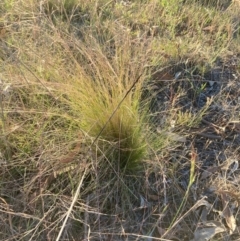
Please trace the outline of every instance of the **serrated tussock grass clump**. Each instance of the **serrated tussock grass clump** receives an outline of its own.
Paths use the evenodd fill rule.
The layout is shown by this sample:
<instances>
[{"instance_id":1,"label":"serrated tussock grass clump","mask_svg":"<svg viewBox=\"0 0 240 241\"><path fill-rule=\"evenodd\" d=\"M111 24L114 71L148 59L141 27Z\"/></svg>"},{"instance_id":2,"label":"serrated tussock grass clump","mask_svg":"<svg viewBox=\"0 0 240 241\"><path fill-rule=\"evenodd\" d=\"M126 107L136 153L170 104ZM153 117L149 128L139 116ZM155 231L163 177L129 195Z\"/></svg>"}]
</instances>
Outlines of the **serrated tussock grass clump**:
<instances>
[{"instance_id":1,"label":"serrated tussock grass clump","mask_svg":"<svg viewBox=\"0 0 240 241\"><path fill-rule=\"evenodd\" d=\"M140 106L142 86L144 78L140 77L141 71L137 72L131 65L131 55L123 50L117 58L113 61L113 65L108 61L107 57L103 56L100 50L94 52L86 47L82 52L87 53L90 62L92 62L93 69L85 71L82 67L79 76L74 78L71 83L72 87L68 92L69 103L73 110L79 113L80 125L82 129L94 138L98 138L99 151L104 155L111 164L120 168L129 170L135 168L140 167L139 161L144 158L147 148L145 138L144 127L146 119L145 111L141 110ZM94 76L91 71L97 73ZM126 45L129 49L126 51L130 51L130 47Z\"/></svg>"}]
</instances>

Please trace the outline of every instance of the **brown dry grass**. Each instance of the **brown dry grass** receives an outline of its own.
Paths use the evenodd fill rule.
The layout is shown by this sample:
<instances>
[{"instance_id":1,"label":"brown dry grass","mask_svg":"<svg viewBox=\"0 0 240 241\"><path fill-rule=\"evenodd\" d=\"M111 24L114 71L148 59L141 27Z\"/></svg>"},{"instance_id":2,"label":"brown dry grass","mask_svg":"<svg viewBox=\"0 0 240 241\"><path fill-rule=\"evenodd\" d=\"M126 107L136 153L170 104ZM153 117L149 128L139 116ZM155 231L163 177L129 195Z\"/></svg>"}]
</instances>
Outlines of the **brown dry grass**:
<instances>
[{"instance_id":1,"label":"brown dry grass","mask_svg":"<svg viewBox=\"0 0 240 241\"><path fill-rule=\"evenodd\" d=\"M240 134L239 83L239 38L238 1L228 1L212 4L208 1L145 0L141 1L51 1L40 1L4 0L0 5L0 131L0 240L202 240L237 240L239 236L239 170L238 166Z\"/></svg>"}]
</instances>

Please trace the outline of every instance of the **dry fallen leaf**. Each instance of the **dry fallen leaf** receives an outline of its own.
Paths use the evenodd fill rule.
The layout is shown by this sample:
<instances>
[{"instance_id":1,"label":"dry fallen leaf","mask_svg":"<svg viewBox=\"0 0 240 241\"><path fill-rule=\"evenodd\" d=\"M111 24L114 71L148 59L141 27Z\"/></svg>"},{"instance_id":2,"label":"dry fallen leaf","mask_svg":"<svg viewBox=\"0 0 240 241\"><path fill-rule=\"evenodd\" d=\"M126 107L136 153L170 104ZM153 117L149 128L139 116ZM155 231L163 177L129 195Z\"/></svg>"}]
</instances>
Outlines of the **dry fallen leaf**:
<instances>
[{"instance_id":1,"label":"dry fallen leaf","mask_svg":"<svg viewBox=\"0 0 240 241\"><path fill-rule=\"evenodd\" d=\"M222 193L221 196L223 207L223 209L222 214L225 219L226 223L230 230L230 234L231 234L235 231L236 227L236 221L234 217L230 208L229 207L229 202L230 198L224 193Z\"/></svg>"},{"instance_id":2,"label":"dry fallen leaf","mask_svg":"<svg viewBox=\"0 0 240 241\"><path fill-rule=\"evenodd\" d=\"M226 160L221 166L221 170L225 172L227 172L230 168L232 169L230 171L227 176L231 176L230 175L237 170L235 169L238 168L238 160L230 158ZM231 168L231 165L233 164L234 162L234 166Z\"/></svg>"},{"instance_id":3,"label":"dry fallen leaf","mask_svg":"<svg viewBox=\"0 0 240 241\"><path fill-rule=\"evenodd\" d=\"M217 234L225 231L225 228L223 224L217 221L209 221L205 223L203 227L197 229L194 233L194 239L189 240L191 241L207 241L209 240Z\"/></svg>"},{"instance_id":4,"label":"dry fallen leaf","mask_svg":"<svg viewBox=\"0 0 240 241\"><path fill-rule=\"evenodd\" d=\"M201 30L206 31L211 33L214 32L216 30L216 26L212 25L205 27Z\"/></svg>"},{"instance_id":5,"label":"dry fallen leaf","mask_svg":"<svg viewBox=\"0 0 240 241\"><path fill-rule=\"evenodd\" d=\"M6 37L7 33L6 27L2 26L0 26L0 39L2 39Z\"/></svg>"},{"instance_id":6,"label":"dry fallen leaf","mask_svg":"<svg viewBox=\"0 0 240 241\"><path fill-rule=\"evenodd\" d=\"M170 132L168 132L166 133L169 138L173 141L180 142L186 142L186 137L178 135L178 134Z\"/></svg>"},{"instance_id":7,"label":"dry fallen leaf","mask_svg":"<svg viewBox=\"0 0 240 241\"><path fill-rule=\"evenodd\" d=\"M212 207L212 203L211 205L207 200L204 200L208 197L205 197L203 198L197 202L194 206L195 211L198 207L205 205L204 206L212 208L210 207Z\"/></svg>"},{"instance_id":8,"label":"dry fallen leaf","mask_svg":"<svg viewBox=\"0 0 240 241\"><path fill-rule=\"evenodd\" d=\"M231 169L229 173L228 172L228 176L232 175L237 169L238 171L239 165L238 160L234 159L234 164Z\"/></svg>"},{"instance_id":9,"label":"dry fallen leaf","mask_svg":"<svg viewBox=\"0 0 240 241\"><path fill-rule=\"evenodd\" d=\"M148 201L141 195L140 196L140 207L138 208L147 208L149 205Z\"/></svg>"},{"instance_id":10,"label":"dry fallen leaf","mask_svg":"<svg viewBox=\"0 0 240 241\"><path fill-rule=\"evenodd\" d=\"M211 166L213 167L208 167L202 174L200 178L200 180L206 179L206 178L210 176L214 173L220 170L220 167L218 166Z\"/></svg>"},{"instance_id":11,"label":"dry fallen leaf","mask_svg":"<svg viewBox=\"0 0 240 241\"><path fill-rule=\"evenodd\" d=\"M151 200L155 201L159 201L160 197L157 195L152 195L148 194L148 198Z\"/></svg>"}]
</instances>

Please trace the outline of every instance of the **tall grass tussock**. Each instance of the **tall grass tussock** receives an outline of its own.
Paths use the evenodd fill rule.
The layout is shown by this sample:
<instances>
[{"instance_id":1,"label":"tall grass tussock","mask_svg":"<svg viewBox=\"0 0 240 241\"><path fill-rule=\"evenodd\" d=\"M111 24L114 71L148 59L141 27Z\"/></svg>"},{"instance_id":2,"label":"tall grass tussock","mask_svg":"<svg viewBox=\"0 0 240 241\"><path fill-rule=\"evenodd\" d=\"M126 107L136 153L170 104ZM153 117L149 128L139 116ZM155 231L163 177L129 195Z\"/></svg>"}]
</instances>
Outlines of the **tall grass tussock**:
<instances>
[{"instance_id":1,"label":"tall grass tussock","mask_svg":"<svg viewBox=\"0 0 240 241\"><path fill-rule=\"evenodd\" d=\"M80 128L93 138L98 138L99 151L104 153L111 162L118 162L121 169L127 169L136 168L141 166L140 162L144 157L147 148L145 127L147 119L146 111L140 106L145 72L143 64L139 61L132 59L133 54L130 41L121 46L116 47L116 56L114 56L111 63L101 51L101 47L97 45L93 51L88 45L82 51L86 54L89 65L87 70L81 68L79 73L70 83L71 86L67 86L69 102L72 109L79 113Z\"/></svg>"}]
</instances>

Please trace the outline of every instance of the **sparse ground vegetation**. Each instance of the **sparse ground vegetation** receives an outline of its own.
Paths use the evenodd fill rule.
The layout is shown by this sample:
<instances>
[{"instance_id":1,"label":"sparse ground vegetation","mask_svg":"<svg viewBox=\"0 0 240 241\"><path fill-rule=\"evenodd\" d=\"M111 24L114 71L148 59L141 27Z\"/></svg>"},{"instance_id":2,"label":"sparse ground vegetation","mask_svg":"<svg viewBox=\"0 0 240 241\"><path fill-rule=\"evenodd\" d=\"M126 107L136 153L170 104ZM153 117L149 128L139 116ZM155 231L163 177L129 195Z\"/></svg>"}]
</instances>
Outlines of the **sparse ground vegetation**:
<instances>
[{"instance_id":1,"label":"sparse ground vegetation","mask_svg":"<svg viewBox=\"0 0 240 241\"><path fill-rule=\"evenodd\" d=\"M199 0L133 0L129 1L109 0L36 0L2 0L0 4L0 240L75 240L104 241L137 240L184 240L188 241L215 240L238 240L240 236L239 204L240 200L240 173L239 169L240 141L240 0L215 1Z\"/></svg>"}]
</instances>

